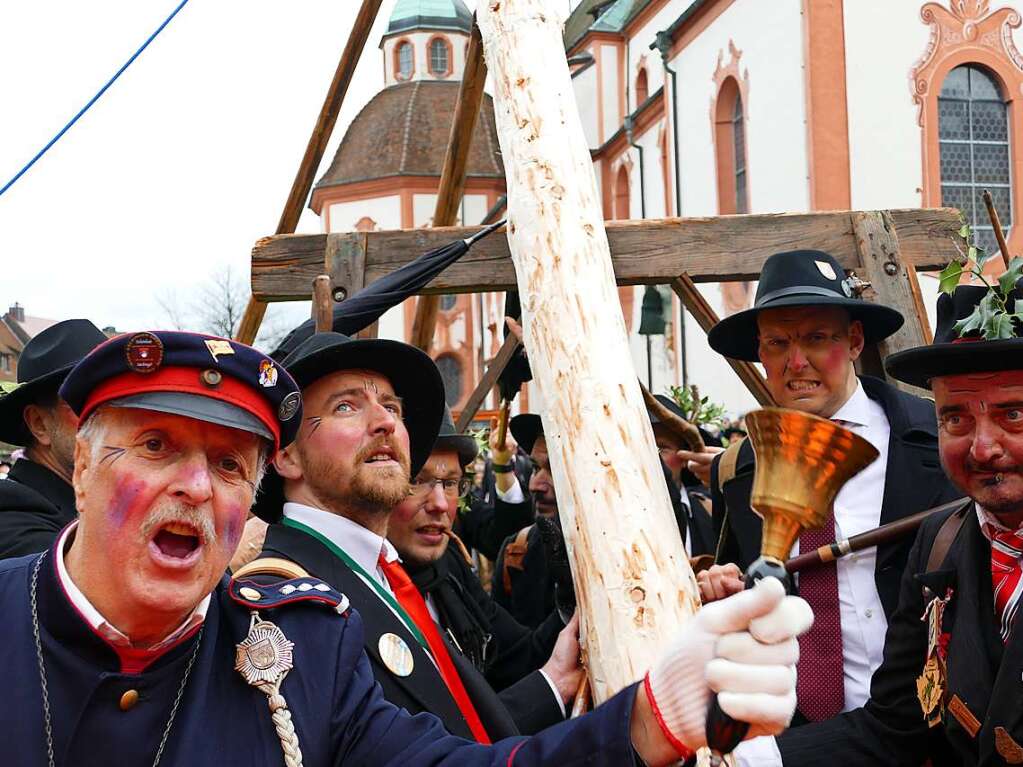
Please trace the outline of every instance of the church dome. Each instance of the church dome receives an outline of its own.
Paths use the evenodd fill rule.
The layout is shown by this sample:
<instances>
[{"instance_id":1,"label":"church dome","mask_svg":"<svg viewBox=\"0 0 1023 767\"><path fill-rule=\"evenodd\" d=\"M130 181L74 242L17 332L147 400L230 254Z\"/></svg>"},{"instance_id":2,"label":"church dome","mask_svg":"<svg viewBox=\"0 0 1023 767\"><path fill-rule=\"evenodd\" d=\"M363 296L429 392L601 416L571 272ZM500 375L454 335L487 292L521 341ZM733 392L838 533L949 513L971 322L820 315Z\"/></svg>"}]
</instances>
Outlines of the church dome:
<instances>
[{"instance_id":1,"label":"church dome","mask_svg":"<svg viewBox=\"0 0 1023 767\"><path fill-rule=\"evenodd\" d=\"M460 82L416 80L391 86L379 92L350 124L328 170L316 185L315 190L391 176L440 176L446 151ZM500 156L492 98L485 94L471 143L467 165L467 177L504 178L504 170Z\"/></svg>"},{"instance_id":2,"label":"church dome","mask_svg":"<svg viewBox=\"0 0 1023 767\"><path fill-rule=\"evenodd\" d=\"M385 36L414 29L440 29L461 31L470 33L472 25L472 15L461 0L397 0L389 21Z\"/></svg>"}]
</instances>

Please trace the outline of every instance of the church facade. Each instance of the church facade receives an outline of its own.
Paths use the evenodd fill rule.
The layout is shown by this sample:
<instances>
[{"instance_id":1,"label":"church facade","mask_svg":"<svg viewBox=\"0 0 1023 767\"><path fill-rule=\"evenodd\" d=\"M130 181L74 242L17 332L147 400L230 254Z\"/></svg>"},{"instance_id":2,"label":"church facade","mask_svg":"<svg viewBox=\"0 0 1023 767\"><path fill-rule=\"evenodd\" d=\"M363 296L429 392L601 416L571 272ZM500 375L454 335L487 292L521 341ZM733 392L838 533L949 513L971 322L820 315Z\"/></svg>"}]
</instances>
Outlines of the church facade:
<instances>
[{"instance_id":1,"label":"church facade","mask_svg":"<svg viewBox=\"0 0 1023 767\"><path fill-rule=\"evenodd\" d=\"M1015 2L967 0L581 0L566 19L564 40L580 113L607 219L947 206L959 208L985 247L995 247L980 192L991 190L1012 254L1021 252L1019 179L1023 176L1023 59L1014 40L1023 19ZM454 99L437 128L421 127L420 99L439 106L442 87L457 91L471 19L461 0L398 0L382 45L386 87L364 111L406 88L380 129L397 138L404 106L405 130L421 138L433 131L437 156L410 140L390 139L398 174L343 178L338 162L362 115L350 127L333 166L314 191L313 204L328 231L368 227L405 228L429 225ZM667 288L622 288L619 292L638 373L657 391L685 380L738 414L756 405L729 367L707 347L704 334ZM501 297L495 295L447 297L433 356L461 362L461 405L499 344ZM475 135L462 221L477 224L502 200L503 175L489 98ZM712 306L723 316L749 306L755 286L746 282L700 286ZM381 333L404 338L411 320L408 307L382 323ZM934 280L921 279L926 304L933 308Z\"/></svg>"}]
</instances>

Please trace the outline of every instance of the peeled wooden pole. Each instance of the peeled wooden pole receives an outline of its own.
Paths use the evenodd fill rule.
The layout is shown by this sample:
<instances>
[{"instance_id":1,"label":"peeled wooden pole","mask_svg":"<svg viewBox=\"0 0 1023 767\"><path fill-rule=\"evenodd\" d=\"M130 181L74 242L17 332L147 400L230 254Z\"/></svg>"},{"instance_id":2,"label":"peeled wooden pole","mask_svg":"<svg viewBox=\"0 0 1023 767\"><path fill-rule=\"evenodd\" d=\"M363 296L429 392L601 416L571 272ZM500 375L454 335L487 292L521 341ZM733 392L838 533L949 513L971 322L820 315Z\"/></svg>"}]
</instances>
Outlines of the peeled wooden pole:
<instances>
[{"instance_id":1,"label":"peeled wooden pole","mask_svg":"<svg viewBox=\"0 0 1023 767\"><path fill-rule=\"evenodd\" d=\"M557 492L559 512L572 564L593 697L597 704L643 675L699 605L698 590L677 529L628 346L602 217L599 193L577 109L556 12L546 0L484 0L477 6L478 22L493 83L497 126L508 187L508 237L523 309L524 339L536 387L545 406L541 413Z\"/></svg>"}]
</instances>

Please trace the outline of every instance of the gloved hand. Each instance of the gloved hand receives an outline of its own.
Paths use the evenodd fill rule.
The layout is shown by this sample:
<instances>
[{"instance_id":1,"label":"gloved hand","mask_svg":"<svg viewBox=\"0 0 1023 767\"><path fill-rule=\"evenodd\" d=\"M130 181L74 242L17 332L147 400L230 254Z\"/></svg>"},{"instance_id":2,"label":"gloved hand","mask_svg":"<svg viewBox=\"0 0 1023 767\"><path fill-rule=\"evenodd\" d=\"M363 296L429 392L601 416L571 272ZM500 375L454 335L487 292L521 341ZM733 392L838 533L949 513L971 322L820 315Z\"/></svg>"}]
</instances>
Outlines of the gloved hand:
<instances>
[{"instance_id":1,"label":"gloved hand","mask_svg":"<svg viewBox=\"0 0 1023 767\"><path fill-rule=\"evenodd\" d=\"M803 599L786 595L778 579L768 578L758 582L754 588L702 607L647 676L644 687L663 734L683 756L706 744L705 724L711 693L717 692L720 706L731 718L751 723L747 738L780 733L789 723L796 707L796 664L799 652L797 636L809 629L813 621L812 610Z\"/></svg>"}]
</instances>

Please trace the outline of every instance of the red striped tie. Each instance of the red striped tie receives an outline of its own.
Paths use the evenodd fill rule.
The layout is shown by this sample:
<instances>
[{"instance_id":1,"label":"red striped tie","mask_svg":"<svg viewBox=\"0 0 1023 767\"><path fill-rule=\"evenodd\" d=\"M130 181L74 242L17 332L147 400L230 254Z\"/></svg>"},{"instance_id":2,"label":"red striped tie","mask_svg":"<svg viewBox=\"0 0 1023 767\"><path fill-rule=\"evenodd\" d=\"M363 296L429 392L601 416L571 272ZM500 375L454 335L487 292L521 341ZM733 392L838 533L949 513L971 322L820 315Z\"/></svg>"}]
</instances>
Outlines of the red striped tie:
<instances>
[{"instance_id":1,"label":"red striped tie","mask_svg":"<svg viewBox=\"0 0 1023 767\"><path fill-rule=\"evenodd\" d=\"M421 594L398 562L388 562L381 553L378 563L400 604L415 623L425 638L442 677L477 742L488 745L491 741L454 666L444 642Z\"/></svg>"},{"instance_id":2,"label":"red striped tie","mask_svg":"<svg viewBox=\"0 0 1023 767\"><path fill-rule=\"evenodd\" d=\"M994 530L991 535L991 564L995 611L1000 620L1000 633L1004 643L1008 638L1015 615L1021 589L1022 589L1020 556L1023 552L1023 531Z\"/></svg>"},{"instance_id":3,"label":"red striped tie","mask_svg":"<svg viewBox=\"0 0 1023 767\"><path fill-rule=\"evenodd\" d=\"M820 721L831 718L841 712L844 706L844 672L842 630L836 564L832 562L799 573L799 593L813 609L814 623L808 632L799 637L800 654L797 670L797 698L799 711L811 721ZM819 529L805 530L800 537L799 552L806 553L835 541L834 517L829 515L824 527Z\"/></svg>"}]
</instances>

